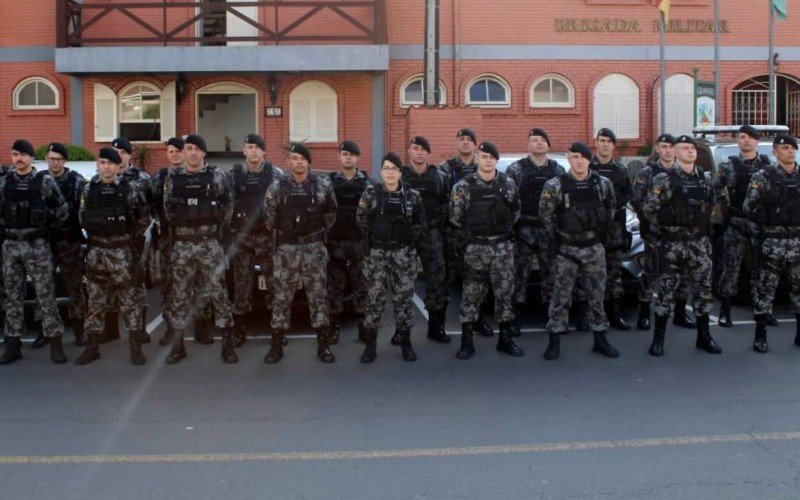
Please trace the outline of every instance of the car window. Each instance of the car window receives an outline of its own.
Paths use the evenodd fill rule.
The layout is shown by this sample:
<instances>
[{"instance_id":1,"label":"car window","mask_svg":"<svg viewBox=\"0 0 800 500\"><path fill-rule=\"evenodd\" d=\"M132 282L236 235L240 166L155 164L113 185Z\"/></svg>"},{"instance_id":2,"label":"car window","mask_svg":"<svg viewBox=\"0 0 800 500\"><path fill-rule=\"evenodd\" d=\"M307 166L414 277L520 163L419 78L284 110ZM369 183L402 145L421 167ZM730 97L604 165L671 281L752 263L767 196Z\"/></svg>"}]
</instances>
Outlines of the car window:
<instances>
[{"instance_id":1,"label":"car window","mask_svg":"<svg viewBox=\"0 0 800 500\"><path fill-rule=\"evenodd\" d=\"M720 145L715 149L714 154L716 165L726 160L731 156L735 156L739 154L739 150L737 144L731 144L727 145ZM775 163L776 159L773 153L773 146L770 144L759 144L757 150L759 155L766 155L771 159L769 160Z\"/></svg>"}]
</instances>

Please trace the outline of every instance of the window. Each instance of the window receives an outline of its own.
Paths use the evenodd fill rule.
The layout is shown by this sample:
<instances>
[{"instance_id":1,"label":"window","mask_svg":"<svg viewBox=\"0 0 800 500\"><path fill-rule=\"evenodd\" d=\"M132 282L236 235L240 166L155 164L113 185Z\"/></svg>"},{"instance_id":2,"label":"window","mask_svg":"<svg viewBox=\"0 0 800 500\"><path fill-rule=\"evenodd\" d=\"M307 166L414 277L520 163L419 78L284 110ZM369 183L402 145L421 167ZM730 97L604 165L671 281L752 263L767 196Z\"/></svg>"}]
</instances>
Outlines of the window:
<instances>
[{"instance_id":1,"label":"window","mask_svg":"<svg viewBox=\"0 0 800 500\"><path fill-rule=\"evenodd\" d=\"M605 77L594 87L594 118L593 131L594 136L603 127L612 128L619 139L635 139L639 137L639 89L635 82L623 74L610 74Z\"/></svg>"},{"instance_id":2,"label":"window","mask_svg":"<svg viewBox=\"0 0 800 500\"><path fill-rule=\"evenodd\" d=\"M403 107L424 105L423 86L423 75L415 75L410 78L401 86L400 93L400 106ZM440 80L439 82L440 105L446 105L446 88Z\"/></svg>"},{"instance_id":3,"label":"window","mask_svg":"<svg viewBox=\"0 0 800 500\"><path fill-rule=\"evenodd\" d=\"M336 91L324 82L318 81L309 81L296 86L289 96L290 130L290 141L319 142L338 142L338 97Z\"/></svg>"},{"instance_id":4,"label":"window","mask_svg":"<svg viewBox=\"0 0 800 500\"><path fill-rule=\"evenodd\" d=\"M510 91L508 86L504 81L497 77L491 76L480 76L468 85L466 100L467 105L487 107L506 107L510 106Z\"/></svg>"},{"instance_id":5,"label":"window","mask_svg":"<svg viewBox=\"0 0 800 500\"><path fill-rule=\"evenodd\" d=\"M43 78L34 77L22 81L15 89L13 94L14 104L14 109L22 110L31 109L35 110L40 109L59 109L59 97L57 89L54 84Z\"/></svg>"},{"instance_id":6,"label":"window","mask_svg":"<svg viewBox=\"0 0 800 500\"><path fill-rule=\"evenodd\" d=\"M129 86L121 91L119 98L120 135L128 138L133 141L159 141L161 137L161 91L148 84L140 84L136 83Z\"/></svg>"},{"instance_id":7,"label":"window","mask_svg":"<svg viewBox=\"0 0 800 500\"><path fill-rule=\"evenodd\" d=\"M665 130L676 136L684 134L691 134L694 127L694 80L691 76L684 74L676 74L666 79L666 107ZM660 103L660 84L657 91ZM658 104L658 111L660 117L660 104Z\"/></svg>"},{"instance_id":8,"label":"window","mask_svg":"<svg viewBox=\"0 0 800 500\"><path fill-rule=\"evenodd\" d=\"M531 87L530 100L530 107L535 108L552 108L565 107L569 108L574 107L574 89L570 82L562 77L555 75L546 75L536 80Z\"/></svg>"}]
</instances>

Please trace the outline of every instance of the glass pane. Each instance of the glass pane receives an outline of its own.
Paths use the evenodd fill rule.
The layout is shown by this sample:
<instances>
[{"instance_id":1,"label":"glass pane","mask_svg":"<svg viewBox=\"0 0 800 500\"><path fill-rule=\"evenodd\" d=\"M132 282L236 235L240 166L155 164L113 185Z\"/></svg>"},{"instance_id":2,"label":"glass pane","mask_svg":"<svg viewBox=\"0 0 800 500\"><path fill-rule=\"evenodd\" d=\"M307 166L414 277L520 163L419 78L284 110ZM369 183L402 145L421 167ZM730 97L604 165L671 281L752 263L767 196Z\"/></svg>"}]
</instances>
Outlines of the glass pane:
<instances>
[{"instance_id":1,"label":"glass pane","mask_svg":"<svg viewBox=\"0 0 800 500\"><path fill-rule=\"evenodd\" d=\"M141 119L141 105L138 99L124 98L121 104L121 121L133 120L137 120Z\"/></svg>"},{"instance_id":2,"label":"glass pane","mask_svg":"<svg viewBox=\"0 0 800 500\"><path fill-rule=\"evenodd\" d=\"M160 100L158 95L150 91L145 90L145 91L142 95L142 119L160 119Z\"/></svg>"},{"instance_id":3,"label":"glass pane","mask_svg":"<svg viewBox=\"0 0 800 500\"><path fill-rule=\"evenodd\" d=\"M18 96L18 105L23 106L36 106L36 84L32 82L26 85L19 91Z\"/></svg>"},{"instance_id":4,"label":"glass pane","mask_svg":"<svg viewBox=\"0 0 800 500\"><path fill-rule=\"evenodd\" d=\"M41 82L37 82L36 84L38 88L38 104L42 106L55 106L56 102L55 93L47 84Z\"/></svg>"},{"instance_id":5,"label":"glass pane","mask_svg":"<svg viewBox=\"0 0 800 500\"><path fill-rule=\"evenodd\" d=\"M486 84L486 80L479 80L472 85L470 89L470 101L474 103L477 102L485 102L488 100Z\"/></svg>"},{"instance_id":6,"label":"glass pane","mask_svg":"<svg viewBox=\"0 0 800 500\"><path fill-rule=\"evenodd\" d=\"M422 81L420 79L409 84L405 89L404 102L409 103L423 103Z\"/></svg>"},{"instance_id":7,"label":"glass pane","mask_svg":"<svg viewBox=\"0 0 800 500\"><path fill-rule=\"evenodd\" d=\"M506 100L506 96L505 89L498 83L489 79L487 82L488 92L489 101L496 102L503 102Z\"/></svg>"},{"instance_id":8,"label":"glass pane","mask_svg":"<svg viewBox=\"0 0 800 500\"><path fill-rule=\"evenodd\" d=\"M550 91L550 80L545 80L538 83L534 88L533 101L536 103L548 103L552 102L552 99Z\"/></svg>"},{"instance_id":9,"label":"glass pane","mask_svg":"<svg viewBox=\"0 0 800 500\"><path fill-rule=\"evenodd\" d=\"M550 80L552 85L553 102L564 103L569 103L569 91L567 86L563 82L556 80Z\"/></svg>"}]
</instances>

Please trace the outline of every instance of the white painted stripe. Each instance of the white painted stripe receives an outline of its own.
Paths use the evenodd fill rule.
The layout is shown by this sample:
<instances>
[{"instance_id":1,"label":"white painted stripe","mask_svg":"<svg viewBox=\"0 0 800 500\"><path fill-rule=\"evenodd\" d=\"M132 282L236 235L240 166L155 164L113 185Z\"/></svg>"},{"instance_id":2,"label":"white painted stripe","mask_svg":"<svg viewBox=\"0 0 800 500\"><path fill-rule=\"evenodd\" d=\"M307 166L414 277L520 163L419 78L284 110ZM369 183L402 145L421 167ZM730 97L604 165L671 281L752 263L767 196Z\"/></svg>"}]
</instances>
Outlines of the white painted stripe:
<instances>
[{"instance_id":1,"label":"white painted stripe","mask_svg":"<svg viewBox=\"0 0 800 500\"><path fill-rule=\"evenodd\" d=\"M428 313L424 303L422 299L415 293L412 298L412 301L426 321L429 319Z\"/></svg>"},{"instance_id":2,"label":"white painted stripe","mask_svg":"<svg viewBox=\"0 0 800 500\"><path fill-rule=\"evenodd\" d=\"M163 314L159 313L146 327L147 334L152 334L164 321Z\"/></svg>"}]
</instances>

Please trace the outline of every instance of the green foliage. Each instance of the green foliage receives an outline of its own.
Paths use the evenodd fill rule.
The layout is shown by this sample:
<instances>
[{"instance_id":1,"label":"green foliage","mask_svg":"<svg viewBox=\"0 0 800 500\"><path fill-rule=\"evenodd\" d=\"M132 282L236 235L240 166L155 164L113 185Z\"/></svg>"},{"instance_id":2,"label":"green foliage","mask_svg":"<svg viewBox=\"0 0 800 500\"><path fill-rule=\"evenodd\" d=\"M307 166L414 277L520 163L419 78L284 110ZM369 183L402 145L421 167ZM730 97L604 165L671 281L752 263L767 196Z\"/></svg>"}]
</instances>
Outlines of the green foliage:
<instances>
[{"instance_id":1,"label":"green foliage","mask_svg":"<svg viewBox=\"0 0 800 500\"><path fill-rule=\"evenodd\" d=\"M69 161L91 161L95 160L95 155L90 151L82 146L72 145L66 145L69 157ZM47 153L49 144L43 145L36 149L35 159L40 160L44 160Z\"/></svg>"}]
</instances>

